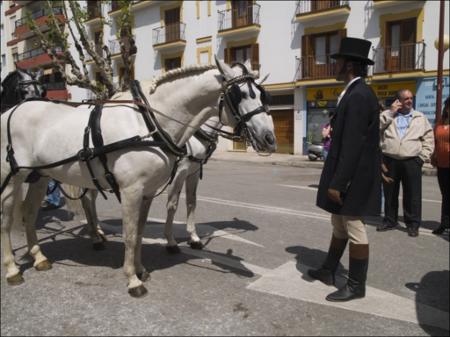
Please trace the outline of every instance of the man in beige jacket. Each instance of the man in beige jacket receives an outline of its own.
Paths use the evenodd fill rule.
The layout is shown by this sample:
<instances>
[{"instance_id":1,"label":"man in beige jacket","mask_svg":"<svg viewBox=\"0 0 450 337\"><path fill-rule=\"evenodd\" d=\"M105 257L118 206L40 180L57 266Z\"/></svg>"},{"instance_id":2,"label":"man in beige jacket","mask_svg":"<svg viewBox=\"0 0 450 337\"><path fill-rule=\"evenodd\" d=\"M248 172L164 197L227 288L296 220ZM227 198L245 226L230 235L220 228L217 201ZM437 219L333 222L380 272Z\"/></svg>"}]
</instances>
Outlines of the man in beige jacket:
<instances>
[{"instance_id":1,"label":"man in beige jacket","mask_svg":"<svg viewBox=\"0 0 450 337\"><path fill-rule=\"evenodd\" d=\"M388 175L393 181L389 183L383 180L383 185L385 201L385 212L383 223L377 227L377 231L383 231L394 229L398 224L398 202L400 183L403 189L403 198L404 220L410 237L418 237L418 230L421 224L422 173L422 164L429 161L434 149L434 140L433 129L424 114L413 109L413 94L407 89L398 91L396 101L392 104L389 110L385 110L380 116L381 142L381 147L383 155L383 162L388 170Z\"/></svg>"}]
</instances>

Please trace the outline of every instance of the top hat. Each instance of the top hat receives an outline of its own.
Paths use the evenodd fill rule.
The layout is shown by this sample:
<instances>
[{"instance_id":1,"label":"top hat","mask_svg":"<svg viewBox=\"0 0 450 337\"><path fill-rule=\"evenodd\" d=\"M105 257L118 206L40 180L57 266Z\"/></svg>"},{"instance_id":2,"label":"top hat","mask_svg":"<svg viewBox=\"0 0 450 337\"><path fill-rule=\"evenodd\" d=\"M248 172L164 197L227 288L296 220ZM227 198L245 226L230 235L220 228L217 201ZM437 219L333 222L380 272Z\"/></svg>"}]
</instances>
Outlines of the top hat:
<instances>
[{"instance_id":1,"label":"top hat","mask_svg":"<svg viewBox=\"0 0 450 337\"><path fill-rule=\"evenodd\" d=\"M372 43L370 41L358 38L344 37L341 41L340 45L339 52L331 55L330 57L334 59L341 58L352 59L365 62L365 63L373 66L374 62L368 58L369 51Z\"/></svg>"}]
</instances>

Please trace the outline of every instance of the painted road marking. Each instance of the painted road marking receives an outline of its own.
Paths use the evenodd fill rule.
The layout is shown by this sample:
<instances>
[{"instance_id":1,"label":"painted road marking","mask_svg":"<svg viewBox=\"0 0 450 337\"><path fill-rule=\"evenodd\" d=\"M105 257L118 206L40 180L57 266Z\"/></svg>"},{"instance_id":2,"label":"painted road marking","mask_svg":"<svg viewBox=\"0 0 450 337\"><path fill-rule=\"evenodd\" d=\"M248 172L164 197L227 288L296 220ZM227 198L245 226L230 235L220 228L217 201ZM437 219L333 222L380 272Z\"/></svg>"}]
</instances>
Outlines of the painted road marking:
<instances>
[{"instance_id":1,"label":"painted road marking","mask_svg":"<svg viewBox=\"0 0 450 337\"><path fill-rule=\"evenodd\" d=\"M306 190L317 191L317 188L306 186L293 185L277 184L279 186L292 188ZM425 202L441 204L442 201L438 200L430 199L423 199L421 200ZM399 196L399 199L403 199L402 196Z\"/></svg>"}]
</instances>

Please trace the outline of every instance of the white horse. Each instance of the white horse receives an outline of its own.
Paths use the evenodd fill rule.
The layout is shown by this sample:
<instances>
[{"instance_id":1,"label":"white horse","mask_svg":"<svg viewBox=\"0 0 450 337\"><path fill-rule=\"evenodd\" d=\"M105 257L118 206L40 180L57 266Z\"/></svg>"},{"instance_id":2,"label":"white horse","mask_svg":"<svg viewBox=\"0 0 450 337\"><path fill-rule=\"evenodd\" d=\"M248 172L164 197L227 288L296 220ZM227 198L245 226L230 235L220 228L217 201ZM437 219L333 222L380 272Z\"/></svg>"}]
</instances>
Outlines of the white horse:
<instances>
[{"instance_id":1,"label":"white horse","mask_svg":"<svg viewBox=\"0 0 450 337\"><path fill-rule=\"evenodd\" d=\"M202 249L203 245L199 237L196 232L195 223L196 194L199 181L201 177L203 166L212 154L215 149L218 136L218 131L222 126L218 117L212 117L206 123L201 126L201 133L190 138L187 144L188 155L181 160L174 178L168 189L167 214L164 232L167 242L167 250L171 253L179 253L178 245L173 235L173 221L178 205L180 195L183 185L185 185L187 216L187 229L189 236L189 243L192 249Z\"/></svg>"},{"instance_id":2,"label":"white horse","mask_svg":"<svg viewBox=\"0 0 450 337\"><path fill-rule=\"evenodd\" d=\"M221 117L224 124L245 126L259 149L271 152L275 150L276 144L272 118L265 112L260 95L264 93L246 73L245 69L232 69L224 63L216 59L217 68L196 66L167 73L153 84L151 96L146 89L145 97L151 102L152 109L157 112L157 120L166 133L178 147L183 146L199 127L218 110L219 97L223 92L228 103ZM67 105L41 101L25 103L4 113L1 117L1 181L2 187L1 202L2 210L1 239L3 258L8 284L17 284L24 281L14 260L10 232L13 221L21 221L15 210L20 205L22 184L32 170L24 168L15 173L11 164L15 160L20 167L31 167L55 162L77 153L83 143L83 134L92 110L84 106L75 108ZM153 197L169 178L177 157L172 152L154 147L122 148L107 154L109 166L118 184L122 201L123 235L125 248L124 271L128 281L128 292L135 297L143 296L147 291L143 284L149 275L141 262L141 249L143 229ZM150 138L149 130L141 114L130 104L106 104L103 109L102 126L104 143L108 144L138 135L145 139ZM46 178L31 186L26 200L31 206L23 216L30 255L35 259L34 266L37 270L47 269L51 266L39 247L34 225L40 201L46 192ZM38 170L41 174L68 184L95 189L85 161L73 161L57 167ZM95 158L91 165L101 186L107 188L107 181L102 175L104 169ZM124 94L122 100L131 94Z\"/></svg>"}]
</instances>

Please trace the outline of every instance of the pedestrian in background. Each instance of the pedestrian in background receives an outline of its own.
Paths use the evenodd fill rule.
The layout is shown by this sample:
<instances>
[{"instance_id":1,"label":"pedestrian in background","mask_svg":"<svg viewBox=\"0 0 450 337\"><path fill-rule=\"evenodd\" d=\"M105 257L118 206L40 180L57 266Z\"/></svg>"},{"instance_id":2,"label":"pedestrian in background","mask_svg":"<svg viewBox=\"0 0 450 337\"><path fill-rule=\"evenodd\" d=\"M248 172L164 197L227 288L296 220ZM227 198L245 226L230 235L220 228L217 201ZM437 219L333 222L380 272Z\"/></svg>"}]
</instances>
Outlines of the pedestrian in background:
<instances>
[{"instance_id":1,"label":"pedestrian in background","mask_svg":"<svg viewBox=\"0 0 450 337\"><path fill-rule=\"evenodd\" d=\"M64 204L64 200L61 196L61 193L59 187L55 181L51 179L48 184L47 193L45 198L41 205L42 210L46 211L56 209L62 207Z\"/></svg>"},{"instance_id":2,"label":"pedestrian in background","mask_svg":"<svg viewBox=\"0 0 450 337\"><path fill-rule=\"evenodd\" d=\"M331 127L330 122L327 122L322 128L322 133L323 153L323 159L325 162L330 148L331 142ZM332 114L333 113L329 112L328 116L331 121L332 115Z\"/></svg>"},{"instance_id":3,"label":"pedestrian in background","mask_svg":"<svg viewBox=\"0 0 450 337\"><path fill-rule=\"evenodd\" d=\"M339 97L336 111L331 122L332 140L328 158L324 165L317 195L317 206L331 213L331 221L333 228L332 236L327 256L321 268L308 270L308 275L328 285L335 284L335 272L349 240L349 271L346 285L325 298L330 301L347 301L365 296L365 286L367 275L369 256L369 245L363 217L367 215L380 215L381 185L381 156L379 148L379 107L377 98L372 90L365 82L369 65L373 65L373 61L367 58L370 50L371 42L366 40L353 38L342 38L339 53L330 56L337 59L336 67L338 71L337 80L346 82L346 87Z\"/></svg>"},{"instance_id":4,"label":"pedestrian in background","mask_svg":"<svg viewBox=\"0 0 450 337\"><path fill-rule=\"evenodd\" d=\"M449 229L450 217L450 167L449 163L450 151L450 138L449 115L450 96L445 101L440 121L436 121L435 134L435 150L432 156L431 164L437 168L438 182L442 196L441 215L440 226L433 231L433 234L442 234L444 231Z\"/></svg>"},{"instance_id":5,"label":"pedestrian in background","mask_svg":"<svg viewBox=\"0 0 450 337\"><path fill-rule=\"evenodd\" d=\"M424 163L429 161L434 149L434 139L432 127L423 113L413 109L413 95L409 89L402 89L397 92L396 99L388 110L384 111L380 116L381 144L383 155L383 162L389 173L392 183L383 182L383 186L385 202L383 222L377 227L377 231L385 231L396 228L398 224L399 190L402 183L403 195L403 206L404 220L407 228L408 236L417 237L421 223L422 175L422 167Z\"/></svg>"}]
</instances>

